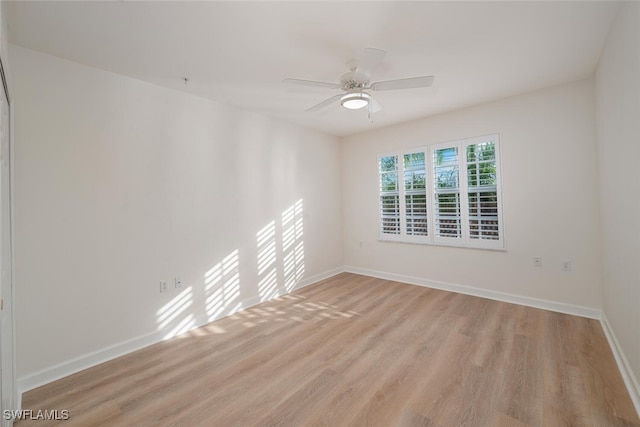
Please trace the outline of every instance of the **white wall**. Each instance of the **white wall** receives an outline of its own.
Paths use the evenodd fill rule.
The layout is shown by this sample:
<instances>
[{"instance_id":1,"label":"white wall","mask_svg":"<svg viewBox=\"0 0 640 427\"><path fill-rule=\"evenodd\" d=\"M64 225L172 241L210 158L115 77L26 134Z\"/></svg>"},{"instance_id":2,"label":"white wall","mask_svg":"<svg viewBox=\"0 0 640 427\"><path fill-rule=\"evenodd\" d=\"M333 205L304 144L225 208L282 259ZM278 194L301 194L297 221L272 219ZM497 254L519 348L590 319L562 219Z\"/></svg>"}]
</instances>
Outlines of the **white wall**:
<instances>
[{"instance_id":1,"label":"white wall","mask_svg":"<svg viewBox=\"0 0 640 427\"><path fill-rule=\"evenodd\" d=\"M163 325L163 335L212 318L245 302L254 302L274 296L272 276L280 288L292 285L287 280L308 281L342 265L341 176L339 140L210 101L14 46L10 47L15 75L16 138L17 342L19 378L25 378L123 342L154 333ZM258 249L257 233L272 222L264 244ZM159 280L169 280L169 293L159 293ZM172 288L175 275L184 279L183 290ZM282 216L295 206L295 225ZM207 290L208 282L225 286L220 296L217 287ZM163 316L174 309L176 318ZM239 281L234 278L237 258ZM287 240L293 229L293 245Z\"/></svg>"},{"instance_id":2,"label":"white wall","mask_svg":"<svg viewBox=\"0 0 640 427\"><path fill-rule=\"evenodd\" d=\"M346 138L343 142L343 202L345 241L345 264L353 267L484 289L597 309L601 307L601 273L595 137L594 82L590 79L428 118ZM483 135L499 132L502 161L503 207L507 251L503 252L383 242L378 241L377 154L396 149ZM562 260L572 260L573 272L562 272ZM533 256L543 256L543 265L540 269L533 266Z\"/></svg>"},{"instance_id":3,"label":"white wall","mask_svg":"<svg viewBox=\"0 0 640 427\"><path fill-rule=\"evenodd\" d=\"M623 352L626 357L631 376L635 376L636 404L640 411L640 324L640 231L637 224L640 210L640 179L639 175L640 147L640 3L629 2L622 4L617 16L612 24L597 71L596 85L599 168L600 205L602 220L604 312Z\"/></svg>"}]
</instances>

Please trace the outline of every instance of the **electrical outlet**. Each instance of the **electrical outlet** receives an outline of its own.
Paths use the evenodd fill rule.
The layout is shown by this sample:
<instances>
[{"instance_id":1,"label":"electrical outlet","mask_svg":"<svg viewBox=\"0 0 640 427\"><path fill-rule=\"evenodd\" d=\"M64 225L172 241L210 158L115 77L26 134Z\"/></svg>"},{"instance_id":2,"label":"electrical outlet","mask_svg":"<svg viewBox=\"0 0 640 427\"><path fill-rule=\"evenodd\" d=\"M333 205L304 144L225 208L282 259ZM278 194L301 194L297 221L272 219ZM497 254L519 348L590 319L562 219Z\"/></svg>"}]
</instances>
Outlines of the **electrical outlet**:
<instances>
[{"instance_id":1,"label":"electrical outlet","mask_svg":"<svg viewBox=\"0 0 640 427\"><path fill-rule=\"evenodd\" d=\"M181 278L177 277L174 280L175 288L178 289L182 288L183 285L182 280Z\"/></svg>"},{"instance_id":2,"label":"electrical outlet","mask_svg":"<svg viewBox=\"0 0 640 427\"><path fill-rule=\"evenodd\" d=\"M534 267L542 267L542 257L534 257L533 259L533 263Z\"/></svg>"},{"instance_id":3,"label":"electrical outlet","mask_svg":"<svg viewBox=\"0 0 640 427\"><path fill-rule=\"evenodd\" d=\"M167 281L160 281L160 293L166 293L168 290L168 286Z\"/></svg>"},{"instance_id":4,"label":"electrical outlet","mask_svg":"<svg viewBox=\"0 0 640 427\"><path fill-rule=\"evenodd\" d=\"M563 260L562 269L564 271L572 271L572 262L568 260L564 261Z\"/></svg>"}]
</instances>

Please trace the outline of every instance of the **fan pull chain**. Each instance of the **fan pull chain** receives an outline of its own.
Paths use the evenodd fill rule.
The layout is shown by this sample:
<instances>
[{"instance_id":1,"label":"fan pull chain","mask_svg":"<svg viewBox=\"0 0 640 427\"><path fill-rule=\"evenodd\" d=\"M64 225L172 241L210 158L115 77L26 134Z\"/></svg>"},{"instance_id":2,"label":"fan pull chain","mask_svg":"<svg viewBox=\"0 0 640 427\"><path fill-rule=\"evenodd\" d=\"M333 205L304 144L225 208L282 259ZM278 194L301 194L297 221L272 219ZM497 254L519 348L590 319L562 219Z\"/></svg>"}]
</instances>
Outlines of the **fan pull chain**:
<instances>
[{"instance_id":1,"label":"fan pull chain","mask_svg":"<svg viewBox=\"0 0 640 427\"><path fill-rule=\"evenodd\" d=\"M368 106L368 117L372 125L374 123L373 119L372 110L372 102L369 102L367 108Z\"/></svg>"}]
</instances>

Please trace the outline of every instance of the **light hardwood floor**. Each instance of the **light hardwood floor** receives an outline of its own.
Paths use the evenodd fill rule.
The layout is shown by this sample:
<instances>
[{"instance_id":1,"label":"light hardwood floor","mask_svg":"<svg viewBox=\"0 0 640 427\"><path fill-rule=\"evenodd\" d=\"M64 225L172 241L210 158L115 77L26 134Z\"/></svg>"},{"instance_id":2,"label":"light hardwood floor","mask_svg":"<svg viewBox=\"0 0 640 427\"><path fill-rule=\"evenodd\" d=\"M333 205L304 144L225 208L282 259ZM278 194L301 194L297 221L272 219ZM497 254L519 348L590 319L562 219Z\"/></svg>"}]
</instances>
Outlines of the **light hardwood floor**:
<instances>
[{"instance_id":1,"label":"light hardwood floor","mask_svg":"<svg viewBox=\"0 0 640 427\"><path fill-rule=\"evenodd\" d=\"M24 394L23 409L68 409L71 417L62 426L371 426L597 426L640 426L639 422L599 323L589 319L357 275L344 273L270 302L259 305L170 340L149 347L73 375ZM43 421L19 421L17 427L54 425Z\"/></svg>"}]
</instances>

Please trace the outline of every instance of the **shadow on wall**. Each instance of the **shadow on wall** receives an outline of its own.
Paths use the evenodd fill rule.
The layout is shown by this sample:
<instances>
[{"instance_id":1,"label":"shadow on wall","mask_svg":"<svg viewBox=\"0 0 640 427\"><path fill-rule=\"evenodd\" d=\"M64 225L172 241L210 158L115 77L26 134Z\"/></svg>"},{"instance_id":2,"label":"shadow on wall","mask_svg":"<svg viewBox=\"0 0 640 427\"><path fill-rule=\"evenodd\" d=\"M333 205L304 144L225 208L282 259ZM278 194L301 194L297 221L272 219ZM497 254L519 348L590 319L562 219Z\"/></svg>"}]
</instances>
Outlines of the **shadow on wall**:
<instances>
[{"instance_id":1,"label":"shadow on wall","mask_svg":"<svg viewBox=\"0 0 640 427\"><path fill-rule=\"evenodd\" d=\"M305 272L304 253L303 200L300 199L282 212L281 217L270 222L256 233L256 242L257 254L255 262L257 277L257 291L260 301L265 301L292 291L303 277ZM241 259L239 249L235 249L206 271L201 284L204 293L206 318L208 322L236 312L242 308L244 302L240 300L240 285ZM196 327L198 323L194 309L194 285L188 287L157 311L156 315L157 331L165 331L164 340L179 335ZM225 332L212 330L213 333Z\"/></svg>"}]
</instances>

